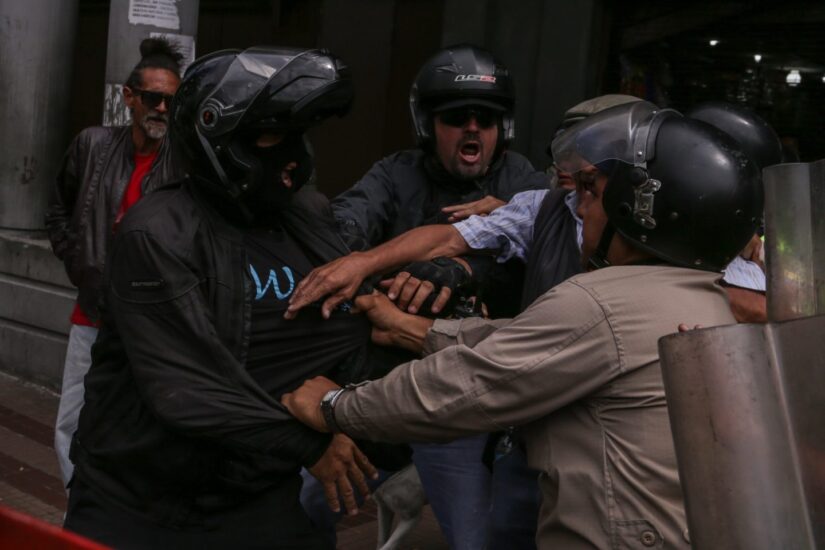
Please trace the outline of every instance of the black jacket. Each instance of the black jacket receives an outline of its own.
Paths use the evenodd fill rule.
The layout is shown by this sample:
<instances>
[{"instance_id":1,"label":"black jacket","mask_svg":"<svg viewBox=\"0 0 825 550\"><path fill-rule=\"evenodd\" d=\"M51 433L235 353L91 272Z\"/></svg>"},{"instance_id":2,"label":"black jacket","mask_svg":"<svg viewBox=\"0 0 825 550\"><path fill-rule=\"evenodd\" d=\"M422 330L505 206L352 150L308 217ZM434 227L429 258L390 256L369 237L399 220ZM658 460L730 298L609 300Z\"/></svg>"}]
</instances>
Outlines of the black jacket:
<instances>
[{"instance_id":1,"label":"black jacket","mask_svg":"<svg viewBox=\"0 0 825 550\"><path fill-rule=\"evenodd\" d=\"M85 314L92 320L97 320L101 279L114 221L120 207L125 190L134 169L134 148L130 126L120 127L92 127L84 129L73 140L64 156L45 218L46 226L54 252L64 263L68 277L78 289L78 303ZM149 193L163 183L180 179L185 173L179 162L173 162L169 140L165 139L162 144L157 158L141 184L143 194Z\"/></svg>"},{"instance_id":2,"label":"black jacket","mask_svg":"<svg viewBox=\"0 0 825 550\"><path fill-rule=\"evenodd\" d=\"M527 256L521 310L527 309L534 301L552 288L569 278L584 271L581 265L581 253L577 240L577 224L565 201L565 196L573 191L557 188L549 191L542 202L533 225L533 234L530 249Z\"/></svg>"},{"instance_id":3,"label":"black jacket","mask_svg":"<svg viewBox=\"0 0 825 550\"><path fill-rule=\"evenodd\" d=\"M125 215L115 238L107 266L105 305L101 333L93 349L93 364L86 378L85 403L71 451L78 478L108 501L165 524L185 524L283 482L285 476L295 476L300 466L314 465L329 444L330 436L312 431L291 417L277 401L261 389L245 369L254 286L248 274L242 230L231 224L187 179L182 186L170 186L145 197ZM335 233L331 213L322 211L325 200L308 191L297 194L294 208L282 221L315 264L324 263L346 251ZM364 376L350 368L344 381Z\"/></svg>"},{"instance_id":4,"label":"black jacket","mask_svg":"<svg viewBox=\"0 0 825 550\"><path fill-rule=\"evenodd\" d=\"M479 200L488 194L507 202L518 192L549 188L550 180L546 173L536 171L525 157L512 151L505 151L482 178L470 181L460 181L451 176L433 156L417 149L398 152L379 161L353 187L337 196L331 203L342 234L351 248L364 249L376 246L405 232L422 225L447 223L448 216L441 212L442 207ZM518 313L523 268L519 262L510 262L505 266L497 265L492 257L470 257L474 280L480 284L481 294L494 316L511 317Z\"/></svg>"},{"instance_id":5,"label":"black jacket","mask_svg":"<svg viewBox=\"0 0 825 550\"><path fill-rule=\"evenodd\" d=\"M518 153L507 151L492 165L485 176L468 182L456 180L431 156L417 149L398 152L379 161L354 185L331 201L335 217L348 235L355 235L363 239L368 247L373 247L421 225L448 223L446 215L441 212L442 207L479 200L488 194L507 202L515 194L522 191L549 188L549 176L535 170L527 159Z\"/></svg>"}]
</instances>

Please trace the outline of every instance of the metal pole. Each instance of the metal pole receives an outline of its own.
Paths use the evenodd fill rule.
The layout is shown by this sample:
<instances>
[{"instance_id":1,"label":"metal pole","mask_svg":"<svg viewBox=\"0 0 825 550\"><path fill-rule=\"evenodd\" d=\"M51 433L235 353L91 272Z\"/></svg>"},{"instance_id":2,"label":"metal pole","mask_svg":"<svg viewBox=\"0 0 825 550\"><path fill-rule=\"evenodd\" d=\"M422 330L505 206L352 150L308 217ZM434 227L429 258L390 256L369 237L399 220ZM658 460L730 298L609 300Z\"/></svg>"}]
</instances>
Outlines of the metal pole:
<instances>
[{"instance_id":1,"label":"metal pole","mask_svg":"<svg viewBox=\"0 0 825 550\"><path fill-rule=\"evenodd\" d=\"M179 43L187 66L195 57L195 43L198 21L199 0L112 0L110 10L104 100L103 122L105 126L125 125L130 123L130 115L123 102L122 88L132 69L140 61L139 44L145 37L162 36Z\"/></svg>"},{"instance_id":2,"label":"metal pole","mask_svg":"<svg viewBox=\"0 0 825 550\"><path fill-rule=\"evenodd\" d=\"M0 152L0 229L39 230L44 227L44 215L68 129L69 92L78 12L77 0L25 0L0 0Z\"/></svg>"},{"instance_id":3,"label":"metal pole","mask_svg":"<svg viewBox=\"0 0 825 550\"><path fill-rule=\"evenodd\" d=\"M812 163L783 164L765 168L764 174L766 213L766 256L768 287L767 299L768 316L771 321L780 321L825 313L825 159Z\"/></svg>"}]
</instances>

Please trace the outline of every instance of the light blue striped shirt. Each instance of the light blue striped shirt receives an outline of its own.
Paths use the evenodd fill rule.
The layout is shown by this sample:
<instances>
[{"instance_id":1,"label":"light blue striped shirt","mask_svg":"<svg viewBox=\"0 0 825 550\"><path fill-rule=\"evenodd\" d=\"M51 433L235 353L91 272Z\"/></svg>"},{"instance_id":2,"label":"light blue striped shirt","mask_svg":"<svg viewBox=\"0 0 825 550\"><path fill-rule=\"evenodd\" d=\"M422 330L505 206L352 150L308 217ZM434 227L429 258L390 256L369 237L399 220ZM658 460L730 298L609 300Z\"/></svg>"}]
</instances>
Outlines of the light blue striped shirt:
<instances>
[{"instance_id":1,"label":"light blue striped shirt","mask_svg":"<svg viewBox=\"0 0 825 550\"><path fill-rule=\"evenodd\" d=\"M737 255L726 268L723 280L728 284L746 289L764 292L766 291L766 279L765 274L761 267L756 263L745 259Z\"/></svg>"},{"instance_id":2,"label":"light blue striped shirt","mask_svg":"<svg viewBox=\"0 0 825 550\"><path fill-rule=\"evenodd\" d=\"M504 263L512 258L518 258L525 262L533 240L534 221L548 190L534 190L516 193L507 204L495 210L486 216L474 216L453 225L472 249L490 251L496 254L498 262ZM577 196L574 191L565 196L565 202L577 223L577 238L580 249L582 240L582 221L576 214Z\"/></svg>"},{"instance_id":3,"label":"light blue striped shirt","mask_svg":"<svg viewBox=\"0 0 825 550\"><path fill-rule=\"evenodd\" d=\"M486 216L474 216L453 224L471 249L493 252L500 264L516 257L525 262L533 241L534 222L548 190L533 190L516 193L507 204L495 210ZM737 256L727 267L723 278L728 284L752 290L765 291L765 275L759 265ZM566 204L577 224L577 239L580 250L582 243L582 219L576 214L577 196L576 192L569 192L564 199Z\"/></svg>"}]
</instances>

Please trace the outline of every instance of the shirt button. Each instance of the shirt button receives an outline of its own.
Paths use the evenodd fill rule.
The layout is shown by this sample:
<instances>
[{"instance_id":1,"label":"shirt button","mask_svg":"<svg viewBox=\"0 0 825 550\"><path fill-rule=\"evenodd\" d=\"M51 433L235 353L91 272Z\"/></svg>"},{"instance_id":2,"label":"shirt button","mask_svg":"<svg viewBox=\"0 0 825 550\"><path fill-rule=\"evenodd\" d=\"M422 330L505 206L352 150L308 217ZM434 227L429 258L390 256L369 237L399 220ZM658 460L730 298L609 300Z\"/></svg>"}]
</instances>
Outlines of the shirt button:
<instances>
[{"instance_id":1,"label":"shirt button","mask_svg":"<svg viewBox=\"0 0 825 550\"><path fill-rule=\"evenodd\" d=\"M652 547L656 543L657 537L655 533L651 531L647 530L641 533L640 539L643 545L648 547Z\"/></svg>"}]
</instances>

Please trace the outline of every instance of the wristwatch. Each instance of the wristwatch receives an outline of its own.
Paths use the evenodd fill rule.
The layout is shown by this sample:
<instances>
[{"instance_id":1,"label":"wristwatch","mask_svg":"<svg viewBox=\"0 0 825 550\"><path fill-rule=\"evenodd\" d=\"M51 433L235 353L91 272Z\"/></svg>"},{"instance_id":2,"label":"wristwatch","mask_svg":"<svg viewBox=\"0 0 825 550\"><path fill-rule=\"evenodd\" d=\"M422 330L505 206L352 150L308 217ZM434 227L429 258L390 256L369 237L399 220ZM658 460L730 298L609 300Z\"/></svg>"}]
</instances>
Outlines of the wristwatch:
<instances>
[{"instance_id":1,"label":"wristwatch","mask_svg":"<svg viewBox=\"0 0 825 550\"><path fill-rule=\"evenodd\" d=\"M339 433L342 432L335 419L334 410L335 403L343 392L345 391L345 388L340 388L327 392L321 400L320 406L324 420L328 428L331 433Z\"/></svg>"}]
</instances>

